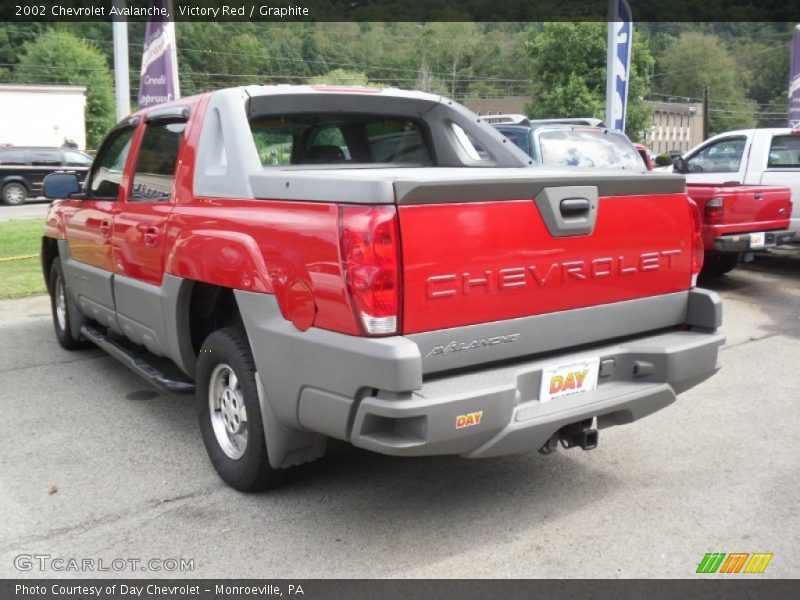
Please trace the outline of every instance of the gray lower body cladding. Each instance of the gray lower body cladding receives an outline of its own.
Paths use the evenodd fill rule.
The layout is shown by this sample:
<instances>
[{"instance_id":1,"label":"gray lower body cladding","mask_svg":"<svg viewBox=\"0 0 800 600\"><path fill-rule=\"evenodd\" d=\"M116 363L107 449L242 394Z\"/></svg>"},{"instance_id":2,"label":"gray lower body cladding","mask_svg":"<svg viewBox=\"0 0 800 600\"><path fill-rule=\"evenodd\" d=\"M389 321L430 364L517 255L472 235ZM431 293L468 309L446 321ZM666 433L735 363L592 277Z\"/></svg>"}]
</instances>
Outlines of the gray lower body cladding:
<instances>
[{"instance_id":1,"label":"gray lower body cladding","mask_svg":"<svg viewBox=\"0 0 800 600\"><path fill-rule=\"evenodd\" d=\"M273 296L236 291L261 380L263 414L271 416L286 435L294 431L290 461L283 460L289 453L270 446L272 466L284 466L319 455L321 436L334 437L383 454L410 456L458 454L470 457L486 457L538 449L562 426L596 416L600 428L634 421L670 404L678 394L716 373L718 351L725 337L715 332L721 323L721 303L716 293L698 289L689 292L516 320L513 327L540 334L562 327L567 339L554 340L549 335L531 335L541 343L503 344L488 348L488 354L459 352L443 371L428 355L426 336L471 338L475 331L471 327L406 337L362 338L316 329L300 332L281 316ZM541 403L538 397L543 368L591 358L602 360L598 385L594 390ZM502 335L509 321L476 326L481 336ZM456 427L459 416L482 412L480 422L465 428ZM575 322L586 323L586 328L574 328ZM265 423L266 432L277 425ZM683 323L686 330L674 330Z\"/></svg>"}]
</instances>

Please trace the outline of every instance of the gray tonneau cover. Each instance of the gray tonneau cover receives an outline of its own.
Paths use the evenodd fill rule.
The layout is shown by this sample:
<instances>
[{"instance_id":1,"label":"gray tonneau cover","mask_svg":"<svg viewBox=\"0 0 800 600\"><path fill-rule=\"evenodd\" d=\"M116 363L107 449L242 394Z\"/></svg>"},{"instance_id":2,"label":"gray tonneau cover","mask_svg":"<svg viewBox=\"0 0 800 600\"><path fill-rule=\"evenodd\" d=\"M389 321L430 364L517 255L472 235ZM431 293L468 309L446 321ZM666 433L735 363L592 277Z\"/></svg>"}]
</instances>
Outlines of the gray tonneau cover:
<instances>
[{"instance_id":1,"label":"gray tonneau cover","mask_svg":"<svg viewBox=\"0 0 800 600\"><path fill-rule=\"evenodd\" d=\"M262 171L249 176L254 198L265 199L375 204L408 204L502 200L533 198L545 187L562 186L597 186L599 197L629 195L677 193L685 192L685 180L683 176L666 173L638 173L593 169L556 169L541 167L517 168L431 167L351 168L266 167Z\"/></svg>"}]
</instances>

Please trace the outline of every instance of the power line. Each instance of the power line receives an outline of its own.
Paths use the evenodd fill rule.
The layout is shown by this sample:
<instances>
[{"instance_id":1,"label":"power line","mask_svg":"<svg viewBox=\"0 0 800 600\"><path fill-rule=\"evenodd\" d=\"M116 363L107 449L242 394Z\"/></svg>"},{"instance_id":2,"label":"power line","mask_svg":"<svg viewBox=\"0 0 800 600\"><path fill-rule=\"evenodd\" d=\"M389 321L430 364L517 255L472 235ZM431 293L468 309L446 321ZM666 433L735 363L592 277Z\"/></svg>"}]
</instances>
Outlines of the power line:
<instances>
[{"instance_id":1,"label":"power line","mask_svg":"<svg viewBox=\"0 0 800 600\"><path fill-rule=\"evenodd\" d=\"M697 63L688 67L666 71L660 73L656 73L651 77L654 79L662 77L671 74L689 71L695 71L702 67L714 64L713 62L706 62L704 63ZM761 50L749 53L750 56L762 54L768 52L774 52L774 48L768 47Z\"/></svg>"},{"instance_id":2,"label":"power line","mask_svg":"<svg viewBox=\"0 0 800 600\"><path fill-rule=\"evenodd\" d=\"M344 67L385 71L393 71L418 74L419 69L343 62L336 61L296 58L264 53L250 53L223 51L193 48L178 44L178 52L192 52L196 53L226 56L241 56L251 58L266 58L287 62L309 64L319 64L339 68ZM464 75L459 75L457 79L472 82L509 82L532 83L529 79L490 78ZM51 29L41 33L23 31L12 27L5 30L34 37L55 37ZM74 35L70 32L73 37L86 42L113 45L113 41L103 40L95 40ZM451 79L453 73L428 71L430 74L442 78ZM131 42L127 45L134 48L141 49L143 45Z\"/></svg>"},{"instance_id":3,"label":"power line","mask_svg":"<svg viewBox=\"0 0 800 600\"><path fill-rule=\"evenodd\" d=\"M226 73L182 72L180 78L182 87L192 89L194 94L237 85L253 85L291 82L295 84L309 83L320 76L277 74L230 74ZM35 65L48 72L35 72L15 77L15 83L54 83L57 79L50 70L63 71L64 69L42 65ZM490 92L479 93L477 97L489 99L512 96L528 96L530 91L526 86L500 85ZM372 78L369 82L380 84L385 87L404 87L408 89L414 88L415 78L390 79L384 78ZM456 100L477 96L467 90L450 95ZM326 80L336 83L345 83L350 81L350 77L339 77L321 76ZM139 82L138 74L131 74L129 81L132 89L138 88Z\"/></svg>"},{"instance_id":4,"label":"power line","mask_svg":"<svg viewBox=\"0 0 800 600\"><path fill-rule=\"evenodd\" d=\"M741 115L764 116L787 116L789 111L779 112L750 111L744 110L739 111L735 110L713 109L710 108L708 112L733 115Z\"/></svg>"},{"instance_id":5,"label":"power line","mask_svg":"<svg viewBox=\"0 0 800 600\"><path fill-rule=\"evenodd\" d=\"M743 101L744 102L761 109L769 109L773 108L782 109L787 105L783 103L758 103L748 98L744 98L741 102L720 100L712 100L711 103L714 106L731 107L741 107ZM650 92L645 100L653 102L660 102L650 97L656 97L670 99L680 103L701 103L701 99L688 96L681 94L670 94L655 92Z\"/></svg>"}]
</instances>

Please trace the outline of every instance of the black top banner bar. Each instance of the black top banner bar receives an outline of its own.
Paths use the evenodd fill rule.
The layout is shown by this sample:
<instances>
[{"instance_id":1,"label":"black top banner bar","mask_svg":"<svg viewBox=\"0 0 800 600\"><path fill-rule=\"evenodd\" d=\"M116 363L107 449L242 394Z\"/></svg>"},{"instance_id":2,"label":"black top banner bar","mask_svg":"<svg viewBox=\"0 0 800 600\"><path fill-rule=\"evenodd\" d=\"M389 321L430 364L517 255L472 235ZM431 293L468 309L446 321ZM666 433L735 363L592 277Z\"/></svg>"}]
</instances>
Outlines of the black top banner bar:
<instances>
[{"instance_id":1,"label":"black top banner bar","mask_svg":"<svg viewBox=\"0 0 800 600\"><path fill-rule=\"evenodd\" d=\"M178 21L216 21L220 22L253 21L283 22L324 21L398 22L464 21L485 22L606 21L608 17L609 0L221 0L173 0L171 10L154 9L147 0L114 1L110 0L52 0L46 1L8 0L0 5L0 20L8 22L109 21L119 20L144 21L153 17ZM716 22L795 22L800 20L800 3L783 0L629 0L635 22L653 22L711 21Z\"/></svg>"}]
</instances>

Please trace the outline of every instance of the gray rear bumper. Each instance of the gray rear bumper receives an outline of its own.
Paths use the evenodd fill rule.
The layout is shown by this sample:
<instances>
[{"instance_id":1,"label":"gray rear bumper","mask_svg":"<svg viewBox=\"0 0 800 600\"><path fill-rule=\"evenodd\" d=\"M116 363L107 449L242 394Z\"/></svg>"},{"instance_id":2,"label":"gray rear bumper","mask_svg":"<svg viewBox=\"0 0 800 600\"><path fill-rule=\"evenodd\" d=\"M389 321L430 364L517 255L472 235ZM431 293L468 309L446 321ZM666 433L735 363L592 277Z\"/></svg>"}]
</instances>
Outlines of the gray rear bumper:
<instances>
[{"instance_id":1,"label":"gray rear bumper","mask_svg":"<svg viewBox=\"0 0 800 600\"><path fill-rule=\"evenodd\" d=\"M440 454L459 454L471 457L488 457L539 449L553 434L566 425L597 416L599 428L632 422L671 404L678 394L716 373L718 350L724 341L722 334L682 331L655 335L613 345L594 348L579 352L560 354L511 366L480 370L426 382L420 390L402 397L387 393L364 398L358 407L350 439L354 445L385 454L409 456ZM600 357L603 366L596 390L541 403L538 394L543 368L554 364L569 363L589 357ZM479 411L483 413L480 423L466 429L456 429L456 417Z\"/></svg>"},{"instance_id":2,"label":"gray rear bumper","mask_svg":"<svg viewBox=\"0 0 800 600\"><path fill-rule=\"evenodd\" d=\"M715 292L697 289L679 294L494 323L499 336L509 327L521 334L519 343L488 346L478 351L431 356L427 345L439 343L439 335L378 338L355 337L314 328L302 333L281 315L273 296L239 291L236 296L252 348L260 380L262 412L272 466L279 467L306 461L324 451L324 436L350 441L354 445L386 454L409 456L447 454L483 457L537 449L562 426L596 416L600 427L631 422L674 402L675 395L711 376L717 369L717 355L725 337L715 332L721 323L721 301ZM588 357L599 357L604 363L596 390L543 403L537 399L543 367L568 363ZM491 324L443 331L444 339L492 338ZM457 430L457 416L482 411L481 423Z\"/></svg>"},{"instance_id":3,"label":"gray rear bumper","mask_svg":"<svg viewBox=\"0 0 800 600\"><path fill-rule=\"evenodd\" d=\"M758 250L773 247L792 242L795 236L795 232L788 230L781 230L777 231L769 231L765 232L765 245L757 248L750 248L750 234L741 234L721 236L714 238L713 242L715 251L723 253L736 252L746 252L752 250Z\"/></svg>"}]
</instances>

